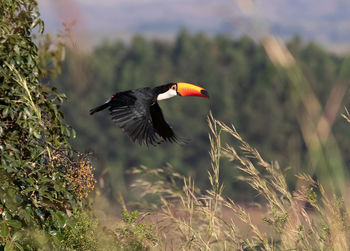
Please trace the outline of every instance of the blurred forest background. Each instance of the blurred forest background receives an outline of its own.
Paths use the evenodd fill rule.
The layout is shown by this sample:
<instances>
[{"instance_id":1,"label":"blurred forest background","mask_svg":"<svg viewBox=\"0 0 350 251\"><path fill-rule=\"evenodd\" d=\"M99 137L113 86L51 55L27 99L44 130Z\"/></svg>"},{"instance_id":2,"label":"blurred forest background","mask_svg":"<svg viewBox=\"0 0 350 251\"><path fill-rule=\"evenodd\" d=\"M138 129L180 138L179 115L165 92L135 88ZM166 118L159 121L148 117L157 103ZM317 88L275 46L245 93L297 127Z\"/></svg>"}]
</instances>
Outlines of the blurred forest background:
<instances>
[{"instance_id":1,"label":"blurred forest background","mask_svg":"<svg viewBox=\"0 0 350 251\"><path fill-rule=\"evenodd\" d=\"M143 165L153 168L163 168L170 163L178 172L186 176L192 176L198 186L204 190L208 185L207 171L210 158L208 152L209 148L207 116L211 110L215 118L229 124L233 123L244 138L264 156L266 160L277 160L285 171L292 189L295 184L294 173L303 172L320 175L330 175L318 166L312 167L297 115L298 111L306 109L295 104L296 97L287 72L274 65L266 53L263 45L246 36L233 37L226 35L209 36L202 33L192 33L183 29L172 42L158 39L150 40L141 35L135 35L129 43L118 40L114 42L105 42L94 48L91 54L69 51L60 75L54 85L67 94L68 99L63 106L63 112L66 120L76 131L78 137L71 142L77 150L91 152L95 162L96 174L100 187L112 201L117 201L120 192L129 199L132 194L129 187L133 177L127 173L131 168ZM208 89L210 96L209 101L195 98L177 98L160 103L166 119L174 128L178 136L192 139L187 145L167 144L157 147L141 147L132 143L112 122L107 111L92 117L88 114L89 109L102 103L114 93L118 91L148 86L154 86L176 81L182 81L198 84ZM340 83L346 88L348 84L349 64L344 56L330 53L314 42L305 42L297 36L287 42L287 47L297 63L304 77L301 84L310 85L323 107L331 106L338 101L329 98L334 87ZM230 168L223 161L220 175L224 185L225 194L237 201L252 202L257 198L251 196L248 186L237 178L241 173L237 170ZM338 112L333 129L339 152L344 166L350 166L348 127ZM345 94L345 99L339 109L344 112L343 107L350 105L349 95ZM335 97L341 102L342 94Z\"/></svg>"},{"instance_id":2,"label":"blurred forest background","mask_svg":"<svg viewBox=\"0 0 350 251\"><path fill-rule=\"evenodd\" d=\"M213 1L207 0L119 0L92 0L59 1L7 0L0 3L0 83L0 163L0 250L227 250L349 250L350 231L349 168L350 164L349 145L350 104L349 93L350 63L349 18L350 3L345 0L276 1L262 0ZM133 143L111 120L107 110L90 117L89 110L104 102L115 92L179 81L188 82L205 87L209 91L210 99L181 97L159 102L165 117L180 138L186 138L187 144L163 144L157 147L140 146Z\"/></svg>"},{"instance_id":3,"label":"blurred forest background","mask_svg":"<svg viewBox=\"0 0 350 251\"><path fill-rule=\"evenodd\" d=\"M92 153L101 192L114 202L121 194L130 198L133 194L129 187L134 177L128 173L133 167L143 165L153 168L162 168L171 164L180 174L192 176L201 190L208 187L207 169L210 158L208 154L209 148L207 116L211 110L215 118L229 124L233 123L248 142L260 151L267 160L277 160L286 174L291 188L296 186L294 173L307 172L317 178L330 176L345 177L350 160L346 125L340 115L350 103L347 90L350 67L347 57L349 42L347 34L349 20L346 14L350 7L346 1L341 0L333 2L323 1L298 2L292 1L217 1L164 1L152 0L144 2L103 0L98 5L92 1L77 1L68 3L64 1L39 1L48 30L59 30L63 19L65 32L61 33L70 48L63 63L62 74L50 84L67 94L68 100L62 105L66 121L75 129L78 137L70 142L77 150ZM183 81L201 85L208 89L211 97L208 101L194 98L177 98L160 103L166 119L172 125L179 136L191 139L188 145L175 145L167 144L157 148L140 147L133 144L112 122L107 111L91 117L88 110L102 103L115 92L135 88L160 85L176 81ZM326 136L330 135L337 162L336 168L332 168L327 164L320 164L312 160L314 152L305 124L305 115L311 117L315 110L308 110L315 102L319 113L314 119L315 128L308 131L323 130ZM224 183L225 194L239 201L254 201L257 197L251 197L248 186L239 180L240 173L223 162L220 175ZM268 47L269 38L283 37L281 54L288 54L292 63L280 67L272 55L278 48L279 44ZM329 122L330 128L321 126L323 117ZM332 156L322 158L321 162L332 161ZM289 65L296 66L297 71L287 69Z\"/></svg>"}]
</instances>

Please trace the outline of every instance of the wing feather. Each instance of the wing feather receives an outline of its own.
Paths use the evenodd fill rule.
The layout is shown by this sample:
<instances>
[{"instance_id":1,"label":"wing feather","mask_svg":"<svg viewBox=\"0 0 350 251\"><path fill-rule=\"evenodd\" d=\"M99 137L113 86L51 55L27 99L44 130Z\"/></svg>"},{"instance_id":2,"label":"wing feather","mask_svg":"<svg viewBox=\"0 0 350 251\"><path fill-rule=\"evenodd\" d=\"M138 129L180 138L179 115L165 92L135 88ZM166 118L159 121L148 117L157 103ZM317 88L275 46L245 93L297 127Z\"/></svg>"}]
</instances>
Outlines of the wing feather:
<instances>
[{"instance_id":1,"label":"wing feather","mask_svg":"<svg viewBox=\"0 0 350 251\"><path fill-rule=\"evenodd\" d=\"M161 136L164 140L165 141L173 142L177 141L177 138L171 127L169 125L165 120L160 107L157 102L150 107L150 112L152 119L153 127L156 133Z\"/></svg>"},{"instance_id":2,"label":"wing feather","mask_svg":"<svg viewBox=\"0 0 350 251\"><path fill-rule=\"evenodd\" d=\"M126 101L129 100L124 97L120 97L116 96L110 105L110 113L112 117L113 122L117 124L134 142L138 142L140 144L149 144L153 145L157 144L157 136L155 131L153 127L152 121L149 109L149 105L147 105L147 102L140 102L136 97L130 98L132 95L129 93L128 95L130 102Z\"/></svg>"},{"instance_id":3,"label":"wing feather","mask_svg":"<svg viewBox=\"0 0 350 251\"><path fill-rule=\"evenodd\" d=\"M152 94L143 92L130 91L126 92L117 93L109 103L109 109L113 122L119 126L134 142L138 142L139 144L156 145L165 141L172 142L178 141L173 131L164 119L161 109L157 103L152 104L153 101Z\"/></svg>"}]
</instances>

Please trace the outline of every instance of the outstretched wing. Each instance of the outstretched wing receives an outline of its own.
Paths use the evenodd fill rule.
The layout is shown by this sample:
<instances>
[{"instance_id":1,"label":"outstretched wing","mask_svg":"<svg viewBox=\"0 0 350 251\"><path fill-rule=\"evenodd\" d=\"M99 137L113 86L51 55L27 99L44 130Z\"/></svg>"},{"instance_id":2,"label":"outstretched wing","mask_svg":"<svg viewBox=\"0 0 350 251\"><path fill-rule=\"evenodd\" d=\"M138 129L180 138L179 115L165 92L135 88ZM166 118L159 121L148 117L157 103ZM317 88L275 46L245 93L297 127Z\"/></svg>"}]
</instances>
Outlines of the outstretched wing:
<instances>
[{"instance_id":1,"label":"outstretched wing","mask_svg":"<svg viewBox=\"0 0 350 251\"><path fill-rule=\"evenodd\" d=\"M175 134L172 129L167 123L164 118L160 107L157 102L150 106L150 114L152 119L153 127L156 133L160 135L165 141L174 142L176 142L177 139Z\"/></svg>"},{"instance_id":2,"label":"outstretched wing","mask_svg":"<svg viewBox=\"0 0 350 251\"><path fill-rule=\"evenodd\" d=\"M150 112L150 102L144 99L141 100L135 97L131 91L127 93L121 93L115 97L113 99L110 103L110 107L109 109L113 120L119 127L123 129L134 142L136 141L140 144L147 144L155 145L160 143L161 141L156 133L155 129L153 127L152 118Z\"/></svg>"}]
</instances>

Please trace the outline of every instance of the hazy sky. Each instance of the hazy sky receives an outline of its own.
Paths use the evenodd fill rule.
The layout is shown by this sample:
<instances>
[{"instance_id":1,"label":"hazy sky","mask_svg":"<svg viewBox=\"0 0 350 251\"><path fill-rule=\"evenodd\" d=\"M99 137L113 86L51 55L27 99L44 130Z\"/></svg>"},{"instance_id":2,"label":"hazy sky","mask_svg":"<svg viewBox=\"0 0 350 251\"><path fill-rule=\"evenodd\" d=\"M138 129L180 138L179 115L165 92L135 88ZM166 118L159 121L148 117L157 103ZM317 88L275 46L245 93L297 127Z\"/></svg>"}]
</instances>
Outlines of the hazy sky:
<instances>
[{"instance_id":1,"label":"hazy sky","mask_svg":"<svg viewBox=\"0 0 350 251\"><path fill-rule=\"evenodd\" d=\"M78 33L82 33L94 40L105 38L125 37L136 32L150 33L156 36L164 37L174 35L180 28L185 27L192 31L200 31L210 34L221 33L238 34L245 33L251 36L260 36L267 32L286 37L291 36L296 33L300 34L307 39L319 40L326 42L350 43L350 0L254 0L255 5L251 0L97 0L39 0L41 14L46 24L46 30L52 32L62 27L61 23L65 20L76 20L75 28Z\"/></svg>"}]
</instances>

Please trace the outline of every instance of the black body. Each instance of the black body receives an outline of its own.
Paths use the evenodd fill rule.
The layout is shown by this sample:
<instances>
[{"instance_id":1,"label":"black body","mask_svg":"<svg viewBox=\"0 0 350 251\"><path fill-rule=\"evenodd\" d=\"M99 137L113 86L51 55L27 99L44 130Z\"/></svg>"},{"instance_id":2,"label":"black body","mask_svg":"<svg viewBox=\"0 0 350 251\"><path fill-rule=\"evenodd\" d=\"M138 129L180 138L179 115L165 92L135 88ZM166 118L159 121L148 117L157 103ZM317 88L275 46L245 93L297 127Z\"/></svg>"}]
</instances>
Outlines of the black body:
<instances>
[{"instance_id":1,"label":"black body","mask_svg":"<svg viewBox=\"0 0 350 251\"><path fill-rule=\"evenodd\" d=\"M169 89L174 84L165 85L153 88L144 88L120 92L113 95L105 104L90 110L90 116L96 112L109 108L112 119L116 124L126 132L133 141L137 141L141 144L147 144L155 145L167 141L171 142L178 141L173 131L164 119L161 109L157 102L157 98L158 94L163 93Z\"/></svg>"}]
</instances>

